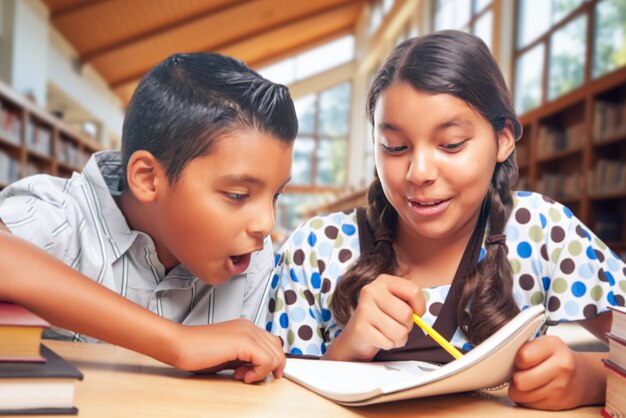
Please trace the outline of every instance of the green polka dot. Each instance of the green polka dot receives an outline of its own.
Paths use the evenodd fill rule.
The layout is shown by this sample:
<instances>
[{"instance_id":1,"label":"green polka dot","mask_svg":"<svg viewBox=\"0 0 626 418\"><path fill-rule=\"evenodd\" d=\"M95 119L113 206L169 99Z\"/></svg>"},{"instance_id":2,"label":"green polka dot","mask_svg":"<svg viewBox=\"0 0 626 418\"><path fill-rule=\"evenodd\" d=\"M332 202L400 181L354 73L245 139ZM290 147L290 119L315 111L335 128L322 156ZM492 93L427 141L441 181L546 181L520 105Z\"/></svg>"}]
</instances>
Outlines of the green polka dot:
<instances>
[{"instance_id":1,"label":"green polka dot","mask_svg":"<svg viewBox=\"0 0 626 418\"><path fill-rule=\"evenodd\" d=\"M551 256L551 260L553 263L557 263L560 257L561 253L561 248L557 248L552 252Z\"/></svg>"},{"instance_id":2,"label":"green polka dot","mask_svg":"<svg viewBox=\"0 0 626 418\"><path fill-rule=\"evenodd\" d=\"M319 327L315 327L316 331L318 337L323 338L322 329Z\"/></svg>"},{"instance_id":3,"label":"green polka dot","mask_svg":"<svg viewBox=\"0 0 626 418\"><path fill-rule=\"evenodd\" d=\"M287 340L289 345L293 344L293 343L295 340L295 332L294 334L293 330L289 330L287 336Z\"/></svg>"},{"instance_id":4,"label":"green polka dot","mask_svg":"<svg viewBox=\"0 0 626 418\"><path fill-rule=\"evenodd\" d=\"M570 254L574 256L578 256L582 251L583 250L582 245L579 241L572 241L568 246L568 250Z\"/></svg>"},{"instance_id":5,"label":"green polka dot","mask_svg":"<svg viewBox=\"0 0 626 418\"><path fill-rule=\"evenodd\" d=\"M556 278L552 283L552 290L557 293L562 293L566 291L568 287L568 283L565 279L561 278Z\"/></svg>"},{"instance_id":6,"label":"green polka dot","mask_svg":"<svg viewBox=\"0 0 626 418\"><path fill-rule=\"evenodd\" d=\"M335 241L334 247L337 248L338 248L342 247L343 243L343 235L338 235Z\"/></svg>"},{"instance_id":7,"label":"green polka dot","mask_svg":"<svg viewBox=\"0 0 626 418\"><path fill-rule=\"evenodd\" d=\"M531 301L532 305L536 305L543 304L544 298L544 293L539 291L536 292L531 295Z\"/></svg>"},{"instance_id":8,"label":"green polka dot","mask_svg":"<svg viewBox=\"0 0 626 418\"><path fill-rule=\"evenodd\" d=\"M561 220L561 212L555 208L553 207L552 206L549 210L548 214L550 218L553 222L557 222Z\"/></svg>"},{"instance_id":9,"label":"green polka dot","mask_svg":"<svg viewBox=\"0 0 626 418\"><path fill-rule=\"evenodd\" d=\"M318 218L311 220L310 225L311 228L314 229L321 229L324 225L324 223L322 219L316 219Z\"/></svg>"},{"instance_id":10,"label":"green polka dot","mask_svg":"<svg viewBox=\"0 0 626 418\"><path fill-rule=\"evenodd\" d=\"M600 249L605 250L608 248L605 243L601 241L598 237L594 237L594 242Z\"/></svg>"},{"instance_id":11,"label":"green polka dot","mask_svg":"<svg viewBox=\"0 0 626 418\"><path fill-rule=\"evenodd\" d=\"M430 293L427 291L426 290L422 290L423 295L426 303L428 303L428 302L430 298Z\"/></svg>"},{"instance_id":12,"label":"green polka dot","mask_svg":"<svg viewBox=\"0 0 626 418\"><path fill-rule=\"evenodd\" d=\"M283 302L281 298L280 297L276 297L275 302L275 307L274 312L279 312L281 309L282 311L283 303Z\"/></svg>"},{"instance_id":13,"label":"green polka dot","mask_svg":"<svg viewBox=\"0 0 626 418\"><path fill-rule=\"evenodd\" d=\"M312 251L309 255L309 260L310 264L313 268L317 268L318 267L317 262L317 256L316 251Z\"/></svg>"},{"instance_id":14,"label":"green polka dot","mask_svg":"<svg viewBox=\"0 0 626 418\"><path fill-rule=\"evenodd\" d=\"M591 298L595 301L599 301L602 297L604 292L603 291L602 287L600 285L596 285L598 286L594 286L590 291L590 294Z\"/></svg>"},{"instance_id":15,"label":"green polka dot","mask_svg":"<svg viewBox=\"0 0 626 418\"><path fill-rule=\"evenodd\" d=\"M292 264L291 253L289 250L286 250L284 254L285 259L284 263L288 265Z\"/></svg>"},{"instance_id":16,"label":"green polka dot","mask_svg":"<svg viewBox=\"0 0 626 418\"><path fill-rule=\"evenodd\" d=\"M626 292L626 280L621 280L623 281L619 281L619 285L620 289L624 292Z\"/></svg>"},{"instance_id":17,"label":"green polka dot","mask_svg":"<svg viewBox=\"0 0 626 418\"><path fill-rule=\"evenodd\" d=\"M316 292L314 297L316 301L317 305L318 306L322 306L321 302L320 293L318 292L317 294Z\"/></svg>"},{"instance_id":18,"label":"green polka dot","mask_svg":"<svg viewBox=\"0 0 626 418\"><path fill-rule=\"evenodd\" d=\"M509 261L511 266L512 272L513 274L517 274L520 272L521 268L521 264L519 260L515 259L510 259Z\"/></svg>"},{"instance_id":19,"label":"green polka dot","mask_svg":"<svg viewBox=\"0 0 626 418\"><path fill-rule=\"evenodd\" d=\"M531 240L537 243L541 242L544 238L544 235L542 230L540 226L536 225L535 225L530 228L529 232L529 236Z\"/></svg>"}]
</instances>

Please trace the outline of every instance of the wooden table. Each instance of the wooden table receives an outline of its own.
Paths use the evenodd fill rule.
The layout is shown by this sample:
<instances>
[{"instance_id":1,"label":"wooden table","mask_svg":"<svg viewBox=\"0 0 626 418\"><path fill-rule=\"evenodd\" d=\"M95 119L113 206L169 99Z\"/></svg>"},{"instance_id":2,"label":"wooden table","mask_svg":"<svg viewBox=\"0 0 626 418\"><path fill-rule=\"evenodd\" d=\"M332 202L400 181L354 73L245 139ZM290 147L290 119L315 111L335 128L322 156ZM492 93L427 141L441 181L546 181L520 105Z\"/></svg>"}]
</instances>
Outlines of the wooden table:
<instances>
[{"instance_id":1,"label":"wooden table","mask_svg":"<svg viewBox=\"0 0 626 418\"><path fill-rule=\"evenodd\" d=\"M84 375L84 380L77 383L75 401L80 417L282 417L298 418L313 417L319 418L344 417L401 417L408 416L431 417L443 416L450 417L600 417L599 407L588 407L562 412L536 411L515 406L507 397L504 390L490 394L470 393L442 396L361 407L344 407L327 400L286 379L270 379L262 383L249 385L233 380L227 375L195 375L177 370L150 358L113 345L77 343L44 340L45 344L79 368Z\"/></svg>"}]
</instances>

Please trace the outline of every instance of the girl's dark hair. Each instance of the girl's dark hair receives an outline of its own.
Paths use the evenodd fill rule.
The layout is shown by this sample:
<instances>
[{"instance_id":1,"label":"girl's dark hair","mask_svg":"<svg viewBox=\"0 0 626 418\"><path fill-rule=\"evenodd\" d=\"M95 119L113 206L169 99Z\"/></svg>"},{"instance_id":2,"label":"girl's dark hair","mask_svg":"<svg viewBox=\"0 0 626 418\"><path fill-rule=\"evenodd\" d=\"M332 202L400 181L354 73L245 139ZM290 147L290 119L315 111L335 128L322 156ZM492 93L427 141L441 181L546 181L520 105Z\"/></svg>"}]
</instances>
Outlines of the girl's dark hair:
<instances>
[{"instance_id":1,"label":"girl's dark hair","mask_svg":"<svg viewBox=\"0 0 626 418\"><path fill-rule=\"evenodd\" d=\"M174 185L187 164L195 158L209 154L216 138L226 133L239 129L253 129L286 142L292 142L297 134L298 124L293 102L286 87L265 79L241 61L215 53L188 53L172 55L160 63L142 78L131 99L123 125L122 144L122 163L125 171L131 155L138 150L146 150L153 154L165 168L169 181Z\"/></svg>"},{"instance_id":2,"label":"girl's dark hair","mask_svg":"<svg viewBox=\"0 0 626 418\"><path fill-rule=\"evenodd\" d=\"M500 133L508 121L512 126L516 141L521 136L522 128L515 114L511 98L501 73L488 48L478 37L458 31L441 31L426 36L408 40L398 45L374 79L368 93L367 112L372 126L375 107L380 95L394 83L405 82L420 91L437 94L449 94L461 99L478 112L492 125L495 133ZM512 294L512 273L505 245L490 245L487 249L484 259L467 274L457 310L457 321L468 340L476 346L516 315L519 311ZM392 243L387 240L378 240L372 253L362 254L356 264L347 271L337 286L332 302L332 309L339 322L347 323L358 302L358 297L361 289L382 274L395 274L397 267ZM489 212L488 227L490 234L502 234L512 207L511 189L517 180L518 172L514 152L507 160L496 165L488 192L484 202ZM377 172L368 192L367 218L375 235L394 233L397 222L397 213L384 194Z\"/></svg>"}]
</instances>

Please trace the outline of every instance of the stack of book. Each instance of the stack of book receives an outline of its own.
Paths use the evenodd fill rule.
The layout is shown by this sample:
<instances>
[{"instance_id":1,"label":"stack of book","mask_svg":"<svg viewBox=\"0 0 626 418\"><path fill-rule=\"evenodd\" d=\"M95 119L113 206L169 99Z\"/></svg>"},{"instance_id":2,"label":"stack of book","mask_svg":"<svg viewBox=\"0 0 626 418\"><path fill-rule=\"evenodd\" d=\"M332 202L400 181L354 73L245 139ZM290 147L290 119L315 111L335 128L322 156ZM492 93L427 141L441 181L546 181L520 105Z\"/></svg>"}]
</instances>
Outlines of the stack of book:
<instances>
[{"instance_id":1,"label":"stack of book","mask_svg":"<svg viewBox=\"0 0 626 418\"><path fill-rule=\"evenodd\" d=\"M74 406L74 389L76 380L81 380L83 376L76 368L41 343L42 331L50 325L38 316L19 305L11 303L0 303L0 415L11 414L75 414L79 411Z\"/></svg>"},{"instance_id":2,"label":"stack of book","mask_svg":"<svg viewBox=\"0 0 626 418\"><path fill-rule=\"evenodd\" d=\"M609 353L608 358L603 360L606 367L610 370L608 375L607 382L606 402L605 406L601 411L603 416L609 418L626 417L626 392L624 389L626 386L626 307L611 307L612 311L612 324L610 333L606 333L609 340Z\"/></svg>"}]
</instances>

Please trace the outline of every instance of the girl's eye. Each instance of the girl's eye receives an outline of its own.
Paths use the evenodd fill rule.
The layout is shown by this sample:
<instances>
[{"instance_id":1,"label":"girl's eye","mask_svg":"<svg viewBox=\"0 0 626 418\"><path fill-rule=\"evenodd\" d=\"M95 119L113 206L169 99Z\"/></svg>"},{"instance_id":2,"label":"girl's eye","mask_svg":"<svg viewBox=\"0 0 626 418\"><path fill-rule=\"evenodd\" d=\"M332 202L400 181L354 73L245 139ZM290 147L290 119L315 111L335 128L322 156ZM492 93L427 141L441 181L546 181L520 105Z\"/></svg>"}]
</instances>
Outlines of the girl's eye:
<instances>
[{"instance_id":1,"label":"girl's eye","mask_svg":"<svg viewBox=\"0 0 626 418\"><path fill-rule=\"evenodd\" d=\"M384 152L391 153L398 153L403 151L407 149L408 148L407 146L403 146L391 147L381 143L382 144L380 144Z\"/></svg>"},{"instance_id":2,"label":"girl's eye","mask_svg":"<svg viewBox=\"0 0 626 418\"><path fill-rule=\"evenodd\" d=\"M452 152L457 152L461 150L465 145L467 141L467 140L458 143L444 144L441 145L442 148L447 151Z\"/></svg>"},{"instance_id":3,"label":"girl's eye","mask_svg":"<svg viewBox=\"0 0 626 418\"><path fill-rule=\"evenodd\" d=\"M231 199L239 202L244 200L249 196L246 194L230 193L226 193L226 196Z\"/></svg>"}]
</instances>

